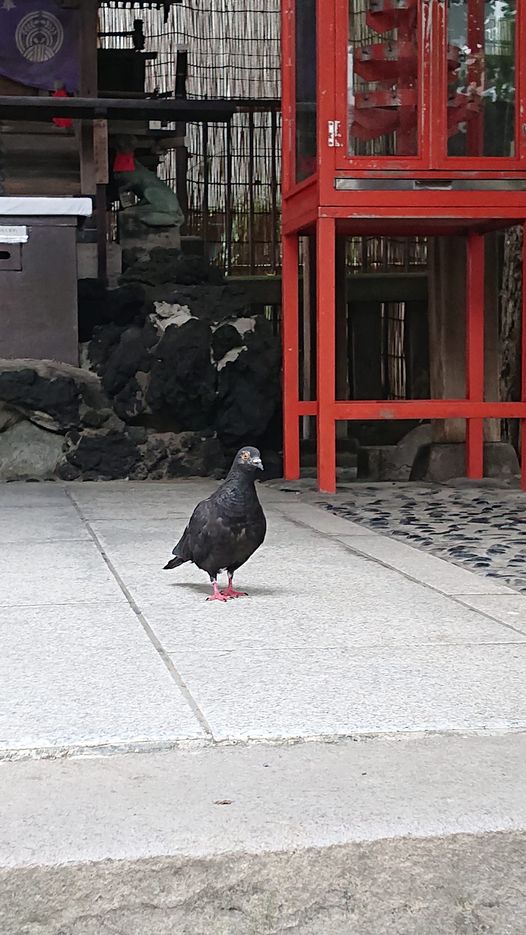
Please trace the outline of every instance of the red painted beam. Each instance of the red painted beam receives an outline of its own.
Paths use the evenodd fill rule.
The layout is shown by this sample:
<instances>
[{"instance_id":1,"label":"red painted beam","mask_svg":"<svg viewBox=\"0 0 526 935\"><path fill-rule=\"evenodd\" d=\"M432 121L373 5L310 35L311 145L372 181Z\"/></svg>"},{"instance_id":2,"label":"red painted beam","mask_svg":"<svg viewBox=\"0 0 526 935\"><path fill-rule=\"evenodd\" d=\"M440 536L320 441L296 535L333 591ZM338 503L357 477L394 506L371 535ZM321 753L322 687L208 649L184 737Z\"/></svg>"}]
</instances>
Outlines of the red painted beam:
<instances>
[{"instance_id":1,"label":"red painted beam","mask_svg":"<svg viewBox=\"0 0 526 935\"><path fill-rule=\"evenodd\" d=\"M336 418L340 420L397 420L465 418L526 418L526 402L472 402L465 400L414 400L388 401L336 401L335 406Z\"/></svg>"},{"instance_id":2,"label":"red painted beam","mask_svg":"<svg viewBox=\"0 0 526 935\"><path fill-rule=\"evenodd\" d=\"M336 274L336 221L332 218L320 218L316 225L317 259L317 396L318 401L317 442L318 481L319 489L326 492L334 492L336 488L336 442L334 406L335 400L335 363L336 359L335 342Z\"/></svg>"},{"instance_id":3,"label":"red painted beam","mask_svg":"<svg viewBox=\"0 0 526 935\"><path fill-rule=\"evenodd\" d=\"M523 402L470 402L466 400L445 400L351 401L336 401L334 405L335 419L340 420L416 420L423 419L427 420L453 418L487 418L526 419L526 388ZM298 416L316 416L318 412L317 401L299 401L295 410ZM526 347L524 349L525 371L526 369Z\"/></svg>"},{"instance_id":4,"label":"red painted beam","mask_svg":"<svg viewBox=\"0 0 526 935\"><path fill-rule=\"evenodd\" d=\"M297 412L298 416L316 416L318 412L318 406L316 401L299 401L297 408Z\"/></svg>"},{"instance_id":5,"label":"red painted beam","mask_svg":"<svg viewBox=\"0 0 526 935\"><path fill-rule=\"evenodd\" d=\"M437 401L406 400L408 401L361 402L350 403L340 402L336 403L335 409L338 419L361 420L432 419L465 418L526 418L526 403L470 403L462 400L456 401Z\"/></svg>"}]
</instances>

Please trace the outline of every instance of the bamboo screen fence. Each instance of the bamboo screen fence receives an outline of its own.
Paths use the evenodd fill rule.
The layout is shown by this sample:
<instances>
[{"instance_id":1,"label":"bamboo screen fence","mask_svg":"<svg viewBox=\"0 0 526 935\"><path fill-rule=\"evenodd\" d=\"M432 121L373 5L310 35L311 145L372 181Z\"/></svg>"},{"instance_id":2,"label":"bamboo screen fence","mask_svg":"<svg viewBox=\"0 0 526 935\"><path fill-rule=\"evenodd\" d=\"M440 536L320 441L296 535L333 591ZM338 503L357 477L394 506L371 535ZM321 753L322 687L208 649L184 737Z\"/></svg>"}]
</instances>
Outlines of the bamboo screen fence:
<instances>
[{"instance_id":1,"label":"bamboo screen fence","mask_svg":"<svg viewBox=\"0 0 526 935\"><path fill-rule=\"evenodd\" d=\"M280 266L279 231L280 113L262 109L253 113L235 115L229 127L223 124L187 125L188 164L187 177L188 201L187 232L204 237L211 257L230 273L276 273ZM186 1L172 6L167 24L161 10L114 3L103 6L100 12L100 30L113 32L131 29L135 17L143 18L147 51L158 52L157 59L147 63L147 91L174 92L176 55L180 49L188 49L187 97L196 99L209 98L280 99L279 0L204 0L198 3ZM175 182L175 153L169 151L160 170L166 181ZM116 48L130 46L130 39L111 38L101 41Z\"/></svg>"},{"instance_id":2,"label":"bamboo screen fence","mask_svg":"<svg viewBox=\"0 0 526 935\"><path fill-rule=\"evenodd\" d=\"M281 262L279 239L281 147L279 112L263 109L235 116L229 128L222 124L189 124L187 128L188 158L187 181L188 199L187 232L204 238L212 258L230 274L278 274ZM174 93L176 56L179 50L188 49L187 95L191 98L240 98L261 101L280 98L280 0L185 0L171 6L167 24L162 9L140 8L139 4L107 2L100 9L100 31L117 32L131 29L135 16L143 19L147 51L158 52L157 59L147 63L147 92ZM350 271L381 274L391 270L405 271L426 265L426 245L424 241L387 240L382 238L355 238L348 242L347 258ZM162 177L175 185L175 153L168 151L160 170ZM130 47L130 38L101 39L101 43L113 47Z\"/></svg>"}]
</instances>

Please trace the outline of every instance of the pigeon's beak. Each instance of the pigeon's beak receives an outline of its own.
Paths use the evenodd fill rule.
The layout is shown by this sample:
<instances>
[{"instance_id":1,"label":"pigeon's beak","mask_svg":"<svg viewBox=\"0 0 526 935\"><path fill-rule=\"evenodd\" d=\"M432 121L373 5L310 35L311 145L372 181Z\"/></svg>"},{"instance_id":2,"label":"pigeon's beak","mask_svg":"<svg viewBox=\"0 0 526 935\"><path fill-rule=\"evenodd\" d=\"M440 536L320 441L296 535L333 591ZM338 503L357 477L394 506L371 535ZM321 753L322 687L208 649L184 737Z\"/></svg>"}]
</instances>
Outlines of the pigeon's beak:
<instances>
[{"instance_id":1,"label":"pigeon's beak","mask_svg":"<svg viewBox=\"0 0 526 935\"><path fill-rule=\"evenodd\" d=\"M252 464L256 467L261 470L264 470L264 467L261 458L256 457L252 459Z\"/></svg>"}]
</instances>

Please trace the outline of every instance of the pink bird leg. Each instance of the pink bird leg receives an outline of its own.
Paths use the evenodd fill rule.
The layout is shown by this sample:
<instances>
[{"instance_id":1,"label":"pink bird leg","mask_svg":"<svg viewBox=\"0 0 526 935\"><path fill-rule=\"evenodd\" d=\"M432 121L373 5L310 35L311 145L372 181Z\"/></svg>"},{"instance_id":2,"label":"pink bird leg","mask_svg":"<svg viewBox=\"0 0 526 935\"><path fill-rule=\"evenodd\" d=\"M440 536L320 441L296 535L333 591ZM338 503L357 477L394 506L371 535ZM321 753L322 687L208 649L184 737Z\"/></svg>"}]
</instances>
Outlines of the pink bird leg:
<instances>
[{"instance_id":1,"label":"pink bird leg","mask_svg":"<svg viewBox=\"0 0 526 935\"><path fill-rule=\"evenodd\" d=\"M227 602L229 598L224 595L219 588L217 581L213 581L213 594L207 598L207 601L214 601Z\"/></svg>"},{"instance_id":2,"label":"pink bird leg","mask_svg":"<svg viewBox=\"0 0 526 935\"><path fill-rule=\"evenodd\" d=\"M239 591L233 588L233 575L228 574L228 584L227 588L222 590L221 594L227 599L242 597L247 596L246 592Z\"/></svg>"}]
</instances>

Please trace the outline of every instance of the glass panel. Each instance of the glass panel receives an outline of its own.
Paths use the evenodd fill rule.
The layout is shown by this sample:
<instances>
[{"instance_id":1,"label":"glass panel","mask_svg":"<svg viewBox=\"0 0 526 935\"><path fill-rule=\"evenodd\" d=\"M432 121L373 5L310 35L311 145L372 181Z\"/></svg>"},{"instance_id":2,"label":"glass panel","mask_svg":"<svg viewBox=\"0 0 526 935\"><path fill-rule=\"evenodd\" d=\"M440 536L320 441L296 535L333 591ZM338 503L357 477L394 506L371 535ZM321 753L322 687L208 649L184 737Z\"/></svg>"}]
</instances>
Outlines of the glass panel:
<instances>
[{"instance_id":1,"label":"glass panel","mask_svg":"<svg viewBox=\"0 0 526 935\"><path fill-rule=\"evenodd\" d=\"M349 153L354 156L414 156L418 154L418 70L420 66L418 22L419 0L399 0L395 3L386 3L381 0L349 0L348 87L349 121Z\"/></svg>"},{"instance_id":2,"label":"glass panel","mask_svg":"<svg viewBox=\"0 0 526 935\"><path fill-rule=\"evenodd\" d=\"M474 157L509 157L515 155L516 61L515 29L517 0L448 0L448 155Z\"/></svg>"},{"instance_id":3,"label":"glass panel","mask_svg":"<svg viewBox=\"0 0 526 935\"><path fill-rule=\"evenodd\" d=\"M316 172L317 141L316 136L316 0L296 0L296 28L295 32L296 56L296 181L300 182Z\"/></svg>"}]
</instances>

